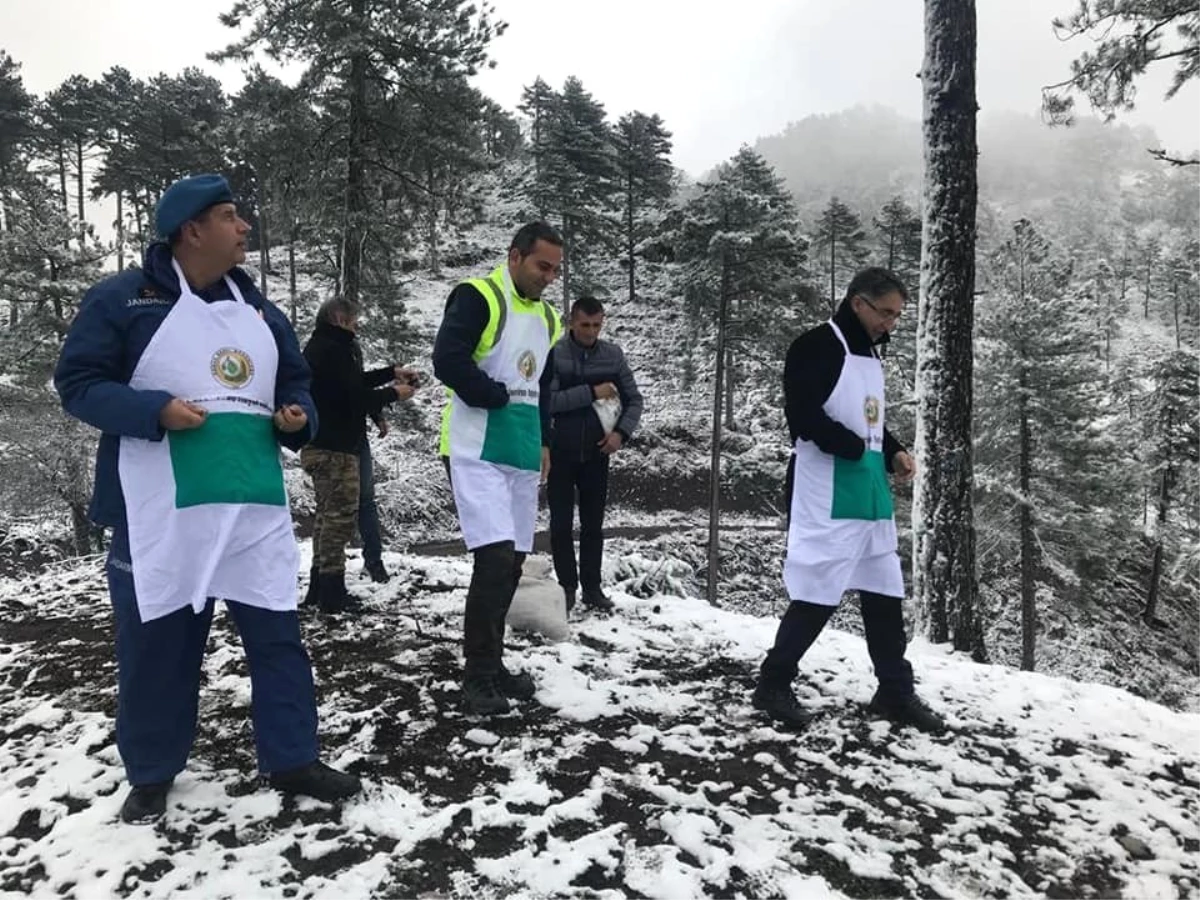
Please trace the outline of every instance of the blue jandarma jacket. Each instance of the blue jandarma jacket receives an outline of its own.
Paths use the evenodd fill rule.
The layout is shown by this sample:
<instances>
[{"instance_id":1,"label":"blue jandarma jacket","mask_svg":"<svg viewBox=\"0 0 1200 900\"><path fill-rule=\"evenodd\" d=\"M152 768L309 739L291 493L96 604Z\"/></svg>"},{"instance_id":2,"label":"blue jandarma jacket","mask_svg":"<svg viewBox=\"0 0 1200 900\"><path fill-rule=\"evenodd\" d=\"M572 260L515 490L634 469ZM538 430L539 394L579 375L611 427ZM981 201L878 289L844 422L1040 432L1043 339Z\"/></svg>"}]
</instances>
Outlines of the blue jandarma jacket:
<instances>
[{"instance_id":1,"label":"blue jandarma jacket","mask_svg":"<svg viewBox=\"0 0 1200 900\"><path fill-rule=\"evenodd\" d=\"M127 518L118 470L120 436L160 441L165 433L157 417L171 397L167 392L130 389L129 382L144 350L173 307L180 293L168 245L154 242L146 251L142 269L130 269L103 280L88 291L66 338L53 380L67 413L101 430L89 517L100 525L123 526ZM265 300L245 272L236 268L229 273L247 302L261 312L274 337L279 353L274 405L299 404L308 416L307 428L292 434L275 431L280 444L296 451L311 440L317 429L317 417L310 391L310 371L289 321L277 307ZM208 303L233 299L223 278L209 289L196 293Z\"/></svg>"}]
</instances>

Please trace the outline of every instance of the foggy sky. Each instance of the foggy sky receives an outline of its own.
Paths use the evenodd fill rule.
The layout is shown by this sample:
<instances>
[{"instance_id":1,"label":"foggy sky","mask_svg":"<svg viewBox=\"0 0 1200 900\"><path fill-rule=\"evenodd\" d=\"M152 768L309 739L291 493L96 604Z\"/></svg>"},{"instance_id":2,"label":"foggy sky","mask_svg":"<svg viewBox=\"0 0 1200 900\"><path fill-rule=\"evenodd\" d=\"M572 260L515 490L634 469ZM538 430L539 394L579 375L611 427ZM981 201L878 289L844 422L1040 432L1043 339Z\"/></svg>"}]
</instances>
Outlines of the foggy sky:
<instances>
[{"instance_id":1,"label":"foggy sky","mask_svg":"<svg viewBox=\"0 0 1200 900\"><path fill-rule=\"evenodd\" d=\"M633 109L660 114L674 135L676 165L697 176L749 143L809 114L834 112L859 104L886 104L915 119L921 116L922 0L739 0L709 12L689 0L567 0L494 0L497 12L510 28L491 48L498 67L479 76L478 86L507 109L515 109L522 87L539 75L557 89L568 75L577 75L614 119ZM238 66L207 63L204 53L224 46L234 33L220 25L216 15L232 6L232 0L193 0L167 3L144 0L0 0L0 46L20 63L27 90L41 95L74 73L94 78L118 64L142 78L195 65L219 77L232 92L243 83ZM1085 47L1080 42L1060 43L1051 32L1050 18L1070 12L1076 0L977 0L979 45L978 94L982 115L1001 110L1037 112L1041 86L1067 77L1069 60ZM1172 102L1161 101L1170 75L1165 67L1140 85L1138 111L1120 116L1119 122L1151 125L1169 149L1182 154L1200 147L1200 84L1193 80Z\"/></svg>"}]
</instances>

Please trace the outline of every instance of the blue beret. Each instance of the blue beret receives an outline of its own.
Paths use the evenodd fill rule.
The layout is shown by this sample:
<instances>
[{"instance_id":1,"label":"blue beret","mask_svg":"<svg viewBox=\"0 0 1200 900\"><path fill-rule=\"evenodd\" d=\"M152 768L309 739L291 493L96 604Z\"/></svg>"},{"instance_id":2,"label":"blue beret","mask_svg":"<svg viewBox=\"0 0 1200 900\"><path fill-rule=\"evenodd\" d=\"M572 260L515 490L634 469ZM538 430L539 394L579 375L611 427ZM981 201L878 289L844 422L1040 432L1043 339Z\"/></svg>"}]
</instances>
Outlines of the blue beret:
<instances>
[{"instance_id":1,"label":"blue beret","mask_svg":"<svg viewBox=\"0 0 1200 900\"><path fill-rule=\"evenodd\" d=\"M183 178L168 187L159 200L156 209L156 230L161 237L166 238L176 232L182 225L213 205L235 201L226 178L215 174L204 174Z\"/></svg>"}]
</instances>

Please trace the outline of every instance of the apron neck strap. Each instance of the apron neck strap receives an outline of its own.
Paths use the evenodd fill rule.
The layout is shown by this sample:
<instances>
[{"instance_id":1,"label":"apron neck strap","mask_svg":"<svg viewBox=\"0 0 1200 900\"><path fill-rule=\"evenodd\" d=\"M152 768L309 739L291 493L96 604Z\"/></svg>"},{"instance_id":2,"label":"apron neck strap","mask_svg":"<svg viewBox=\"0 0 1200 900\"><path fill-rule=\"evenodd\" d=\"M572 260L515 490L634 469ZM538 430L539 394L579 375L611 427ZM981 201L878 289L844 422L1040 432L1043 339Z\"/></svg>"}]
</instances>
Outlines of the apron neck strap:
<instances>
[{"instance_id":1,"label":"apron neck strap","mask_svg":"<svg viewBox=\"0 0 1200 900\"><path fill-rule=\"evenodd\" d=\"M177 259L172 255L171 262L173 269L177 276L179 284L180 295L190 295L195 296L195 292L190 287L180 265ZM235 302L247 303L246 302L239 288L230 276L227 273L223 278L229 289L232 297Z\"/></svg>"},{"instance_id":2,"label":"apron neck strap","mask_svg":"<svg viewBox=\"0 0 1200 900\"><path fill-rule=\"evenodd\" d=\"M850 350L843 333L835 321L831 318L828 322L838 340L842 345L848 357L850 354Z\"/></svg>"}]
</instances>

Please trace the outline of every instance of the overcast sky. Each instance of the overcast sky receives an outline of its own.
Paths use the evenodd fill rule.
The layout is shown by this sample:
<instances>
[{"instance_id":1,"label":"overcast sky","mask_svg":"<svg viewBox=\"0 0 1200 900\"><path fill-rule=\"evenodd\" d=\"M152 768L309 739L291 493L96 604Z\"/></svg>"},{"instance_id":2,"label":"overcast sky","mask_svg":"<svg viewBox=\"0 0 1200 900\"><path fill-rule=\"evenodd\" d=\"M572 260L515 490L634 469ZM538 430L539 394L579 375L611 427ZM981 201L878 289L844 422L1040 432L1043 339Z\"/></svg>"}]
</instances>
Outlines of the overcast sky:
<instances>
[{"instance_id":1,"label":"overcast sky","mask_svg":"<svg viewBox=\"0 0 1200 900\"><path fill-rule=\"evenodd\" d=\"M837 111L858 104L885 104L915 118L921 116L922 0L742 0L721 6L721 15L699 12L705 5L689 0L496 0L495 7L510 29L492 46L497 68L480 76L478 86L508 109L516 107L522 87L539 75L557 88L568 75L577 75L613 118L633 109L660 114L674 135L675 163L696 176L749 143L809 114ZM242 80L236 66L207 63L204 53L224 45L232 33L217 22L217 14L233 6L231 0L0 0L0 46L21 63L27 89L42 94L76 72L93 78L117 64L142 77L195 65L210 71L236 91ZM1051 32L1050 19L1073 8L1077 0L977 0L979 45L978 95L983 114L1000 110L1037 111L1041 86L1063 78L1082 43L1060 43ZM1170 149L1182 152L1200 147L1200 85L1195 80L1170 103L1161 102L1170 74L1165 70L1146 80L1139 94L1140 108L1120 121L1152 125Z\"/></svg>"}]
</instances>

